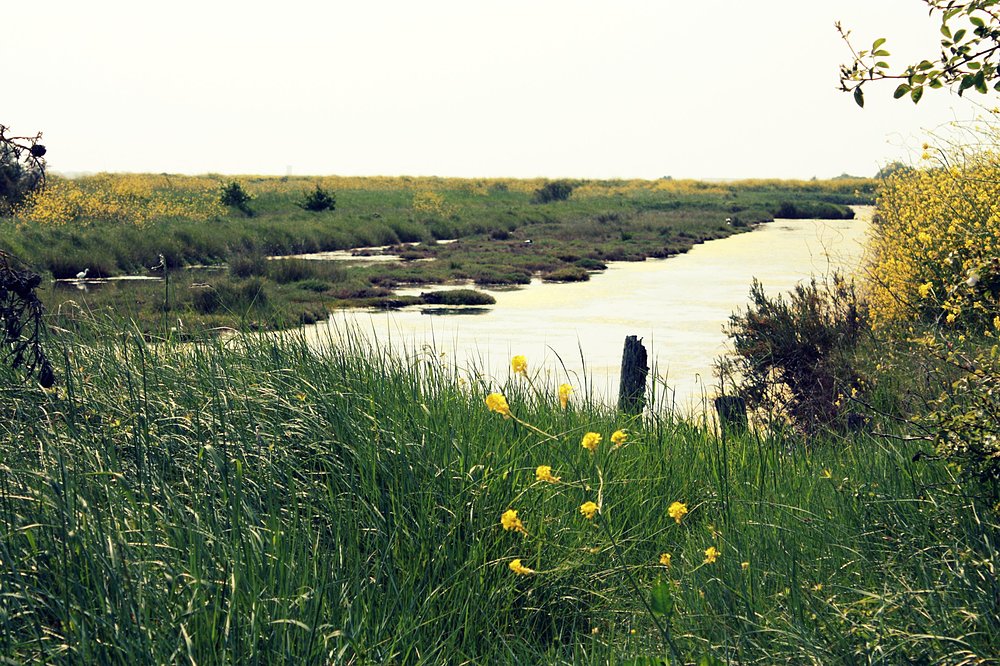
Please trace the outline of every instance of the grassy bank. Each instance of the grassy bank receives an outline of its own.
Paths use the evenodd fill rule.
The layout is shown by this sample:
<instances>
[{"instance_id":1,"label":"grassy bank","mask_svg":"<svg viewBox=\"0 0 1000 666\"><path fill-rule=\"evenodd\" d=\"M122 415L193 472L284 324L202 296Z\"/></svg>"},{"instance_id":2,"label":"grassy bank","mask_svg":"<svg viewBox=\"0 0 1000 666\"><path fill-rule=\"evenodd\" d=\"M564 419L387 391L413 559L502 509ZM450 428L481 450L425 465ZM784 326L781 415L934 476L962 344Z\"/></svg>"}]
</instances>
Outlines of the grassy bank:
<instances>
[{"instance_id":1,"label":"grassy bank","mask_svg":"<svg viewBox=\"0 0 1000 666\"><path fill-rule=\"evenodd\" d=\"M747 663L977 663L997 654L997 515L958 484L944 462L913 458L927 444L868 434L809 441L749 435L725 438L657 411L638 421L593 405L576 392L562 411L554 387L534 387L517 375L501 383L442 367L433 355L396 360L372 348L312 351L295 339L147 346L136 331L117 323L88 337L63 338L59 389L48 393L6 375L2 384L0 500L0 653L14 662L89 663L276 663L609 663L674 654L694 663L703 657ZM487 411L483 398L496 389L506 394L515 420ZM659 581L659 608L669 608L658 629L645 605ZM527 535L501 527L501 514L516 509ZM604 436L593 454L580 445L587 431ZM550 465L558 483L535 480L538 465ZM675 500L689 509L679 522L666 512ZM579 510L589 500L601 507L591 520ZM609 436L622 428L629 437L616 449ZM516 574L509 566L513 558L535 573ZM898 434L893 423L878 423L874 430Z\"/></svg>"},{"instance_id":2,"label":"grassy bank","mask_svg":"<svg viewBox=\"0 0 1000 666\"><path fill-rule=\"evenodd\" d=\"M342 306L373 305L393 308L405 304L392 294L398 285L452 283L484 286L527 283L534 277L555 281L582 281L611 261L666 257L685 252L697 243L748 230L779 215L789 217L835 217L852 215L846 204L871 203L874 182L869 180L700 182L686 181L570 181L568 199L540 204L537 193L547 181L416 178L240 178L252 217L219 203L220 187L231 179L158 175L101 175L72 181L58 180L13 219L0 221L0 247L55 278L70 278L86 268L89 277L134 274L162 276L149 270L161 256L172 273L193 265L236 266L238 270L187 277L172 275L175 284L197 282L215 287L218 280L258 282L234 285L235 292L261 294L267 299L229 298L232 306L207 312L180 289L172 303L163 300L155 308L141 292L130 298L126 290L99 289L85 294L50 291L46 305L56 311L69 298L90 311L128 311L150 335L166 316L195 331L223 324L237 328L245 319L273 327L314 318L319 311ZM338 269L314 265L298 269L298 279L266 265L263 257L386 245L386 252L400 255L401 262ZM307 194L317 186L336 194L336 209L312 213L301 207Z\"/></svg>"}]
</instances>

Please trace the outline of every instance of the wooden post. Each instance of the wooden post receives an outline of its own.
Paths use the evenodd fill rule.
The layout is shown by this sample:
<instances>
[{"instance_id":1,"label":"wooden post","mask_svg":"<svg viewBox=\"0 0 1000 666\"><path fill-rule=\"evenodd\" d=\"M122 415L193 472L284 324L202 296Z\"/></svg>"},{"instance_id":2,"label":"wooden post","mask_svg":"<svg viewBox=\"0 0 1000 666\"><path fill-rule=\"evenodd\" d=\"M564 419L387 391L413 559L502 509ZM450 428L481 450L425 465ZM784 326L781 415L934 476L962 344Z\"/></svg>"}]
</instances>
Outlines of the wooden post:
<instances>
[{"instance_id":1,"label":"wooden post","mask_svg":"<svg viewBox=\"0 0 1000 666\"><path fill-rule=\"evenodd\" d=\"M744 398L733 396L721 396L714 399L714 405L719 418L721 428L723 432L740 433L748 431L748 419L746 411L746 404Z\"/></svg>"},{"instance_id":2,"label":"wooden post","mask_svg":"<svg viewBox=\"0 0 1000 666\"><path fill-rule=\"evenodd\" d=\"M620 384L619 409L630 414L640 414L645 406L645 396L646 380L649 368L647 362L647 352L637 335L626 336L621 367Z\"/></svg>"}]
</instances>

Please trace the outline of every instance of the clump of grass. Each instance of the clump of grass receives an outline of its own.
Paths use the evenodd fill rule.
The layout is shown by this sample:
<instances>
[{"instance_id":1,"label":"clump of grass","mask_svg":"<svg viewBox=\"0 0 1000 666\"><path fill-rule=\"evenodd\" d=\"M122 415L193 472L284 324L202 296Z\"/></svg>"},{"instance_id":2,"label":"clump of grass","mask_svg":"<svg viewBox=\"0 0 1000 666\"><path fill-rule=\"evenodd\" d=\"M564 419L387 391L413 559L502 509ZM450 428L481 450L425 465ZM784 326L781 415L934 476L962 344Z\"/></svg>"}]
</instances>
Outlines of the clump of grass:
<instances>
[{"instance_id":1,"label":"clump of grass","mask_svg":"<svg viewBox=\"0 0 1000 666\"><path fill-rule=\"evenodd\" d=\"M590 274L586 269L580 266L568 266L543 274L542 279L549 282L575 282L586 281L590 279Z\"/></svg>"},{"instance_id":2,"label":"clump of grass","mask_svg":"<svg viewBox=\"0 0 1000 666\"><path fill-rule=\"evenodd\" d=\"M489 294L475 290L469 289L452 289L447 290L421 293L420 298L423 303L439 305L492 305L496 303L496 299Z\"/></svg>"}]
</instances>

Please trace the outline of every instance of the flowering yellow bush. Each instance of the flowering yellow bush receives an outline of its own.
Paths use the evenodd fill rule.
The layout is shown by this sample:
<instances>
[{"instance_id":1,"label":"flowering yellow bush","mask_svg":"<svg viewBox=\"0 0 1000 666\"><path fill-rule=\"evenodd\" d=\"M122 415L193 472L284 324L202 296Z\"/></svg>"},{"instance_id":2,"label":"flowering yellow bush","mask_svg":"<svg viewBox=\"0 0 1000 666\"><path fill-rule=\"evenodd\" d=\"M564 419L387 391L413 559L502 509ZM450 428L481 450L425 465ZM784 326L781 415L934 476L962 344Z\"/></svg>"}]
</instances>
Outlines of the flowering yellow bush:
<instances>
[{"instance_id":1,"label":"flowering yellow bush","mask_svg":"<svg viewBox=\"0 0 1000 666\"><path fill-rule=\"evenodd\" d=\"M62 225L73 222L116 222L142 225L161 218L180 217L203 221L226 213L218 202L217 187L215 182L180 178L177 182L162 176L134 174L101 174L74 180L51 178L45 189L34 192L17 210L19 220L49 225ZM210 188L205 186L207 182L213 183Z\"/></svg>"},{"instance_id":2,"label":"flowering yellow bush","mask_svg":"<svg viewBox=\"0 0 1000 666\"><path fill-rule=\"evenodd\" d=\"M988 153L966 158L963 165L897 172L887 180L880 191L866 268L872 323L877 327L921 318L966 328L989 329L997 309L997 296L1000 291L1000 155Z\"/></svg>"}]
</instances>

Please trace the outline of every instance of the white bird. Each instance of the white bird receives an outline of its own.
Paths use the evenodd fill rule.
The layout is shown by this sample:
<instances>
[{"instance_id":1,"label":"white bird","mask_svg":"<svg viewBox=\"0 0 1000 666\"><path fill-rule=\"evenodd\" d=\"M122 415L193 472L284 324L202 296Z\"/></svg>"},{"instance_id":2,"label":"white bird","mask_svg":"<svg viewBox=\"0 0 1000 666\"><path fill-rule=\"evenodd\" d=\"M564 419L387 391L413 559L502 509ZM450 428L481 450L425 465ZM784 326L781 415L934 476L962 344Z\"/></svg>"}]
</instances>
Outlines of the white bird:
<instances>
[{"instance_id":1,"label":"white bird","mask_svg":"<svg viewBox=\"0 0 1000 666\"><path fill-rule=\"evenodd\" d=\"M85 278L86 278L87 274L89 271L89 267L84 270L76 274L76 279L81 280Z\"/></svg>"}]
</instances>

